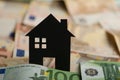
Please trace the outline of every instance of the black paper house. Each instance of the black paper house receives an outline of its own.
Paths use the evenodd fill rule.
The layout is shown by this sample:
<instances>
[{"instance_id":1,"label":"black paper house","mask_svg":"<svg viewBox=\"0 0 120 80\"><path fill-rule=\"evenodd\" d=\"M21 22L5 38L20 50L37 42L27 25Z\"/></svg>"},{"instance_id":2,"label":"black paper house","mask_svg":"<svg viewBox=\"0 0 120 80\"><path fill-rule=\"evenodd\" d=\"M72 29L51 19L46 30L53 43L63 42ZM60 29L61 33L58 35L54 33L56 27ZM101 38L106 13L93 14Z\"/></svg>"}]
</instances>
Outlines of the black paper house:
<instances>
[{"instance_id":1,"label":"black paper house","mask_svg":"<svg viewBox=\"0 0 120 80\"><path fill-rule=\"evenodd\" d=\"M70 49L71 37L74 37L74 35L70 33L67 29L67 20L65 19L61 19L60 23L51 13L47 18L46 18L39 24L29 32L26 36L29 36L29 62L31 63L43 65L43 57L54 57L56 61L55 60L55 65L56 69L64 70L69 71L70 67Z\"/></svg>"}]
</instances>

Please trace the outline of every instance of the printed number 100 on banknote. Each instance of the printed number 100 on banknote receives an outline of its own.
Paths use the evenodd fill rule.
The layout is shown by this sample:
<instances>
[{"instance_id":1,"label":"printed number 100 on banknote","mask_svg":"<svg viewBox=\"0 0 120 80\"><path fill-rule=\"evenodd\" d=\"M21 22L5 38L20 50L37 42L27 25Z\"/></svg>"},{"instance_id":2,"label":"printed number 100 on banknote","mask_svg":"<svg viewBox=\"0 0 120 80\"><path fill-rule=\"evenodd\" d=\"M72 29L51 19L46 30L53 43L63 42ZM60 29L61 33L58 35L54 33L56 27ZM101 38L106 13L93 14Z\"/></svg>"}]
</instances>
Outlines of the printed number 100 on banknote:
<instances>
[{"instance_id":1,"label":"printed number 100 on banknote","mask_svg":"<svg viewBox=\"0 0 120 80\"><path fill-rule=\"evenodd\" d=\"M26 65L22 65L11 67L5 68L4 74L3 76L2 74L3 78L2 80L80 80L79 76L80 78L79 74L71 72L63 71L54 69L50 69L46 67L38 65L30 64L24 64Z\"/></svg>"},{"instance_id":2,"label":"printed number 100 on banknote","mask_svg":"<svg viewBox=\"0 0 120 80\"><path fill-rule=\"evenodd\" d=\"M47 70L47 71L49 74L49 80L80 80L79 76L80 77L78 74L74 73L67 72L58 70L56 70L50 69L52 70Z\"/></svg>"}]
</instances>

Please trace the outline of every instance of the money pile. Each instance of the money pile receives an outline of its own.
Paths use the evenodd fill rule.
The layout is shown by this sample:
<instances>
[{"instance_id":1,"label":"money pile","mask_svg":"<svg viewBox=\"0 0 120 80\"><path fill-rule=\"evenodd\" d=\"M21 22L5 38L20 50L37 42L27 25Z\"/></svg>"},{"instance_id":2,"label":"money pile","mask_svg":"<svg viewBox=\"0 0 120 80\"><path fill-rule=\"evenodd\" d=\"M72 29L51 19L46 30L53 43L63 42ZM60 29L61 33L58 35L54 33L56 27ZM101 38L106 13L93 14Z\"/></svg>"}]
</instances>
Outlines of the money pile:
<instances>
[{"instance_id":1,"label":"money pile","mask_svg":"<svg viewBox=\"0 0 120 80\"><path fill-rule=\"evenodd\" d=\"M82 76L82 80L120 80L119 75L117 72L113 71L114 74L108 74L107 71L112 72L110 69L116 68L116 62L115 64L110 62L111 61L118 62L117 65L118 67L120 60L120 22L119 24L120 18L120 1L118 0L0 0L0 55L0 66L4 68L0 68L0 79L3 80L15 80L19 78L21 78L18 80L47 80L48 77L49 79L50 80L81 80L79 79L78 78L78 74ZM55 60L54 58L50 58L48 57L43 59L43 66L37 65L28 64L29 60L29 37L25 36L31 30L45 18L50 14L53 14L58 20L63 19L67 19L68 25L68 29L71 33L75 35L75 37L71 39L71 43L70 64L70 72L60 71L55 69ZM11 74L17 74L15 77L11 77ZM20 64L24 64L25 65L16 66ZM24 76L23 72L27 73ZM93 62L89 61L91 60L95 60ZM95 62L99 60L100 62ZM105 61L110 61L108 62L103 62ZM52 30L52 26L50 26L51 28ZM95 70L98 69L98 71ZM9 67L12 66L14 67Z\"/></svg>"},{"instance_id":2,"label":"money pile","mask_svg":"<svg viewBox=\"0 0 120 80\"><path fill-rule=\"evenodd\" d=\"M14 80L18 79L16 80L120 80L120 63L118 62L101 61L87 61L89 62L81 63L80 62L80 67L79 67L80 69L79 70L80 74L74 72L70 72L54 69L39 65L31 64L24 64L8 67L4 67L0 68L0 79L3 80L7 80L9 79ZM16 74L15 76L12 74Z\"/></svg>"}]
</instances>

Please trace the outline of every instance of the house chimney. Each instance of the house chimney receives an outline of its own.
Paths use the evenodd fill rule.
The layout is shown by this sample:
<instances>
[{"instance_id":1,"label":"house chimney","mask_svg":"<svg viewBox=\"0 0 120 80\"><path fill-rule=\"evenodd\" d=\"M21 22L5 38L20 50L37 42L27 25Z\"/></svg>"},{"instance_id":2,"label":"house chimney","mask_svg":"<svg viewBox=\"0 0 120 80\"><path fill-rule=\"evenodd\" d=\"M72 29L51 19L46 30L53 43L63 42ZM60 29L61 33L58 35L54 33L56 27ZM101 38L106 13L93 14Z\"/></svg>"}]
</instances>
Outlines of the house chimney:
<instances>
[{"instance_id":1,"label":"house chimney","mask_svg":"<svg viewBox=\"0 0 120 80\"><path fill-rule=\"evenodd\" d=\"M67 29L67 19L61 19L61 25L64 26L65 29Z\"/></svg>"}]
</instances>

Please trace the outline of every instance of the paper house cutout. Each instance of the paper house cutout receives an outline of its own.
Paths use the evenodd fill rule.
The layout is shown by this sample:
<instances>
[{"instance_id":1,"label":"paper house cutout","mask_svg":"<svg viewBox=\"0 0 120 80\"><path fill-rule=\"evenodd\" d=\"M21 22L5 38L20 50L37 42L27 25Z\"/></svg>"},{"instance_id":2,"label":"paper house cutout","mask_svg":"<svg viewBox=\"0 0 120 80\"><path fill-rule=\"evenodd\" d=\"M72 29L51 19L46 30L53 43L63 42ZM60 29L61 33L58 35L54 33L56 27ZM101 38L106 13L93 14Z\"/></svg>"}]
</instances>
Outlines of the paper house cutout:
<instances>
[{"instance_id":1,"label":"paper house cutout","mask_svg":"<svg viewBox=\"0 0 120 80\"><path fill-rule=\"evenodd\" d=\"M50 15L47 16L49 17L47 17L39 24L34 28L25 36L29 36L29 62L31 63L43 65L43 57L51 57L55 58L56 62L55 60L55 65L56 69L58 69L68 71L70 70L70 50L71 46L70 45L71 41L71 37L74 37L74 35L67 30L67 20L65 19L61 19L60 23L51 13Z\"/></svg>"}]
</instances>

